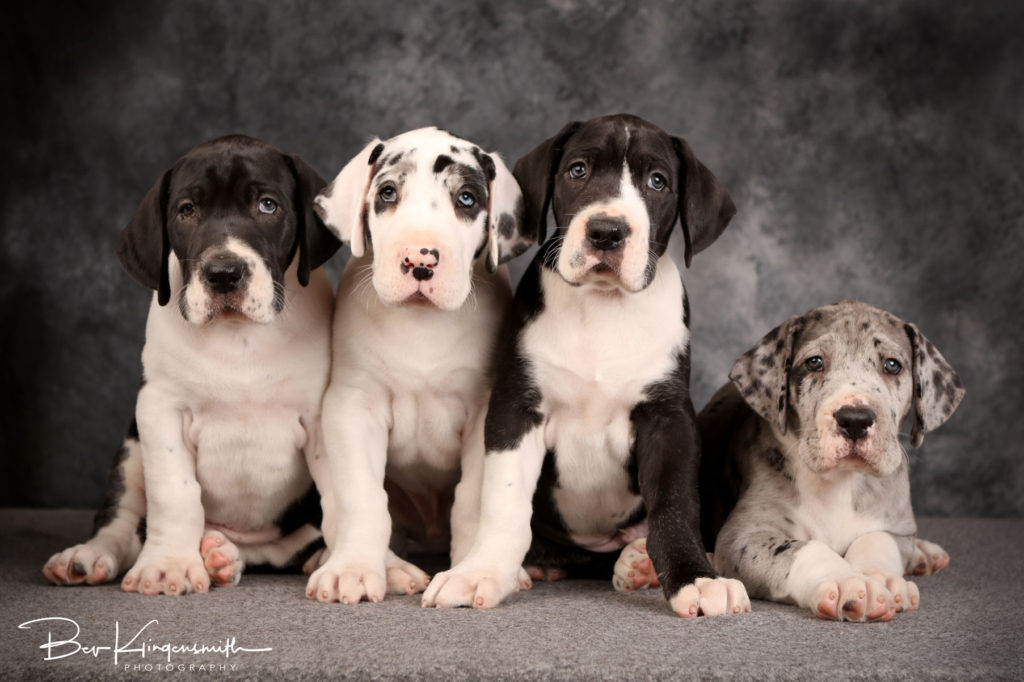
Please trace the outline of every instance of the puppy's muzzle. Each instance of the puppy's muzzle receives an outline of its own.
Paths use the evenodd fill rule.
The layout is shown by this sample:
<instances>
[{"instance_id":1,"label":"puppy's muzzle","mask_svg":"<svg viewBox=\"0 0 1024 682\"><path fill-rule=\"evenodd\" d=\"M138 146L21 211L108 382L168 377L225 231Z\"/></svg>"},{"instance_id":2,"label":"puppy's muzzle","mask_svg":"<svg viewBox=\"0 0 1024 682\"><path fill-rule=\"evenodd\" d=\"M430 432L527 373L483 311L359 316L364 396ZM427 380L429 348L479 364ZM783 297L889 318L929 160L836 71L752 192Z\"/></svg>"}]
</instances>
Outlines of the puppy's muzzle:
<instances>
[{"instance_id":1,"label":"puppy's muzzle","mask_svg":"<svg viewBox=\"0 0 1024 682\"><path fill-rule=\"evenodd\" d=\"M598 216L588 220L586 226L586 238L589 245L596 251L610 252L622 249L630 232L629 226L622 220Z\"/></svg>"},{"instance_id":2,"label":"puppy's muzzle","mask_svg":"<svg viewBox=\"0 0 1024 682\"><path fill-rule=\"evenodd\" d=\"M431 279L440 260L440 252L437 248L422 247L418 249L406 249L400 266L403 274L410 274L418 281L425 281Z\"/></svg>"},{"instance_id":3,"label":"puppy's muzzle","mask_svg":"<svg viewBox=\"0 0 1024 682\"><path fill-rule=\"evenodd\" d=\"M863 438L867 435L870 428L876 422L876 414L870 408L859 406L843 406L833 413L838 429L844 437L854 442Z\"/></svg>"},{"instance_id":4,"label":"puppy's muzzle","mask_svg":"<svg viewBox=\"0 0 1024 682\"><path fill-rule=\"evenodd\" d=\"M202 278L209 291L216 294L229 294L235 292L249 276L249 269L246 263L235 255L225 253L212 255L202 267Z\"/></svg>"}]
</instances>

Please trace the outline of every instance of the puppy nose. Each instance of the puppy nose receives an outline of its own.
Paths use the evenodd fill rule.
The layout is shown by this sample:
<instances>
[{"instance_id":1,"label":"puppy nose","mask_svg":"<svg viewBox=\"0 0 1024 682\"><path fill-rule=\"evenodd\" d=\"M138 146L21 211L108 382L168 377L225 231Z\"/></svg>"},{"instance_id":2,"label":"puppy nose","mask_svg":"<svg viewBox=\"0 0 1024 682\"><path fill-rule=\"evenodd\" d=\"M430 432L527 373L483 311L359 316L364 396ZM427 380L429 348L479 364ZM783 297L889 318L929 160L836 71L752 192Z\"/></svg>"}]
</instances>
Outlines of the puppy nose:
<instances>
[{"instance_id":1,"label":"puppy nose","mask_svg":"<svg viewBox=\"0 0 1024 682\"><path fill-rule=\"evenodd\" d=\"M248 270L245 262L236 257L223 255L215 255L202 267L202 276L211 291L224 294L233 292L246 275Z\"/></svg>"},{"instance_id":2,"label":"puppy nose","mask_svg":"<svg viewBox=\"0 0 1024 682\"><path fill-rule=\"evenodd\" d=\"M628 225L623 220L595 217L587 221L586 230L586 236L589 243L596 249L602 251L613 251L622 247L629 233Z\"/></svg>"},{"instance_id":3,"label":"puppy nose","mask_svg":"<svg viewBox=\"0 0 1024 682\"><path fill-rule=\"evenodd\" d=\"M832 413L840 430L845 437L855 441L865 436L869 428L875 423L876 415L872 410L866 407L844 406Z\"/></svg>"},{"instance_id":4,"label":"puppy nose","mask_svg":"<svg viewBox=\"0 0 1024 682\"><path fill-rule=\"evenodd\" d=\"M418 281L425 281L431 279L440 260L440 253L438 249L425 247L421 247L417 249L406 249L402 260L401 267L402 273L406 274L411 271L414 278Z\"/></svg>"}]
</instances>

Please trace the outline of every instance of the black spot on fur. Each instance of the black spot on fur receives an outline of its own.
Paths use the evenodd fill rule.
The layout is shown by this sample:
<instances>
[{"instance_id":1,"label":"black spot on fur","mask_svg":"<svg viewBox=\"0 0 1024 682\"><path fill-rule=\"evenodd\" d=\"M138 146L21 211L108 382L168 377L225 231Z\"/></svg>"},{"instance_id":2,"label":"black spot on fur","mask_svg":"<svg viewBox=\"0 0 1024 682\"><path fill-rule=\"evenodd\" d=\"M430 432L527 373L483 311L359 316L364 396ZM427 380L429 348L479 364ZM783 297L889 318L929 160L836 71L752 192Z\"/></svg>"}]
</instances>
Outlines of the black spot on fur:
<instances>
[{"instance_id":1,"label":"black spot on fur","mask_svg":"<svg viewBox=\"0 0 1024 682\"><path fill-rule=\"evenodd\" d=\"M781 544L775 549L774 553L775 557L791 548L793 540L788 540Z\"/></svg>"},{"instance_id":2,"label":"black spot on fur","mask_svg":"<svg viewBox=\"0 0 1024 682\"><path fill-rule=\"evenodd\" d=\"M383 143L379 143L371 152L369 157L368 164L372 166L377 160L384 149Z\"/></svg>"},{"instance_id":3,"label":"black spot on fur","mask_svg":"<svg viewBox=\"0 0 1024 682\"><path fill-rule=\"evenodd\" d=\"M439 155L436 159L433 168L433 172L436 174L440 173L454 163L454 159L446 155Z\"/></svg>"}]
</instances>

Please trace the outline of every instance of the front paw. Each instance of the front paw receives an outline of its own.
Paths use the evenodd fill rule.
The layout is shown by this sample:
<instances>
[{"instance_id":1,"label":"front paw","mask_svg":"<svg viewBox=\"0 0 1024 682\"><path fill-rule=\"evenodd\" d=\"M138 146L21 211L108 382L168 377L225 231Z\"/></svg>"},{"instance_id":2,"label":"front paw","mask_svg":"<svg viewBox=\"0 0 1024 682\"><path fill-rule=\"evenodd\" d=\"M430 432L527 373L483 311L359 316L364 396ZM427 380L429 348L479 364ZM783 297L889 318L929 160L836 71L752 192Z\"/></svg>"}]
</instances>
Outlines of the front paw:
<instances>
[{"instance_id":1,"label":"front paw","mask_svg":"<svg viewBox=\"0 0 1024 682\"><path fill-rule=\"evenodd\" d=\"M446 608L465 606L481 609L488 609L497 606L505 597L521 588L519 578L521 571L520 566L511 571L504 571L492 566L471 566L463 564L441 573L435 575L423 596L422 605L425 608L435 607Z\"/></svg>"},{"instance_id":2,"label":"front paw","mask_svg":"<svg viewBox=\"0 0 1024 682\"><path fill-rule=\"evenodd\" d=\"M415 565L389 552L386 568L386 582L388 594L399 594L412 595L425 590L430 580L430 576Z\"/></svg>"},{"instance_id":3,"label":"front paw","mask_svg":"<svg viewBox=\"0 0 1024 682\"><path fill-rule=\"evenodd\" d=\"M97 584L114 579L118 571L118 562L114 555L106 551L87 544L78 544L54 555L44 565L43 574L51 583L62 585Z\"/></svg>"},{"instance_id":4,"label":"front paw","mask_svg":"<svg viewBox=\"0 0 1024 682\"><path fill-rule=\"evenodd\" d=\"M656 587L660 585L659 579L647 552L646 545L646 538L639 538L624 547L614 567L613 582L614 589L618 591L630 591Z\"/></svg>"},{"instance_id":5,"label":"front paw","mask_svg":"<svg viewBox=\"0 0 1024 682\"><path fill-rule=\"evenodd\" d=\"M122 581L122 590L126 592L137 592L148 595L164 594L179 595L191 592L208 592L210 584L210 579L198 549L190 550L168 550L158 549L148 550L144 548L133 567L129 570Z\"/></svg>"},{"instance_id":6,"label":"front paw","mask_svg":"<svg viewBox=\"0 0 1024 682\"><path fill-rule=\"evenodd\" d=\"M916 539L913 557L908 568L907 574L920 575L927 575L938 572L948 566L950 562L949 554L943 548L936 544L922 539Z\"/></svg>"},{"instance_id":7,"label":"front paw","mask_svg":"<svg viewBox=\"0 0 1024 682\"><path fill-rule=\"evenodd\" d=\"M701 577L696 579L693 583L684 586L668 601L678 617L689 618L701 615L708 616L746 612L751 612L751 604L744 585L737 579Z\"/></svg>"},{"instance_id":8,"label":"front paw","mask_svg":"<svg viewBox=\"0 0 1024 682\"><path fill-rule=\"evenodd\" d=\"M850 574L822 580L815 588L810 605L811 610L821 619L857 622L886 622L892 619L897 612L917 609L919 602L919 594L917 586L899 576L878 574L867 575L859 574Z\"/></svg>"},{"instance_id":9,"label":"front paw","mask_svg":"<svg viewBox=\"0 0 1024 682\"><path fill-rule=\"evenodd\" d=\"M325 603L357 604L363 599L375 603L381 602L385 596L387 583L384 572L370 567L368 563L360 563L329 560L310 575L306 590L306 597Z\"/></svg>"},{"instance_id":10,"label":"front paw","mask_svg":"<svg viewBox=\"0 0 1024 682\"><path fill-rule=\"evenodd\" d=\"M206 570L215 587L227 587L237 585L240 580L245 564L240 555L239 548L218 530L207 530L200 543L200 553L203 559Z\"/></svg>"}]
</instances>

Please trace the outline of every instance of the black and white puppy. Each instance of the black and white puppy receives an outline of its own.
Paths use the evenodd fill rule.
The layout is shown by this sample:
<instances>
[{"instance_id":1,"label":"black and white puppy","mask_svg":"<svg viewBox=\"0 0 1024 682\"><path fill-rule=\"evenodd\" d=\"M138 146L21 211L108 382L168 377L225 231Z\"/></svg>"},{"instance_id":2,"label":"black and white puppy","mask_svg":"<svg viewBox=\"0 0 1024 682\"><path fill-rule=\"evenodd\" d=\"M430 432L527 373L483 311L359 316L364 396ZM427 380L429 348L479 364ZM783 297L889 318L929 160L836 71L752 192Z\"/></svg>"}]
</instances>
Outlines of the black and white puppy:
<instances>
[{"instance_id":1,"label":"black and white puppy","mask_svg":"<svg viewBox=\"0 0 1024 682\"><path fill-rule=\"evenodd\" d=\"M714 549L713 563L721 573L742 579L754 597L796 603L823 618L864 622L891 619L898 612L918 608L919 591L903 574L936 572L948 564L949 557L938 545L915 538L916 524L911 506L907 457L899 441L899 426L913 415L910 444L918 448L927 432L947 421L965 394L960 378L916 326L864 303L844 300L791 318L769 333L736 362L730 374L732 382L721 389L699 416L703 444L702 489L719 491L704 507L705 542Z\"/></svg>"},{"instance_id":2,"label":"black and white puppy","mask_svg":"<svg viewBox=\"0 0 1024 682\"><path fill-rule=\"evenodd\" d=\"M114 463L104 507L96 514L93 538L51 557L43 574L56 584L93 584L109 581L134 562L121 584L124 591L177 595L237 583L246 562L286 565L319 537L319 504L309 466L317 466L320 401L328 379L332 292L325 275L317 269L340 245L313 212L313 197L325 183L303 160L245 135L212 140L189 151L157 180L120 236L116 254L131 277L155 291L149 311L142 357L143 377L132 426Z\"/></svg>"},{"instance_id":3,"label":"black and white puppy","mask_svg":"<svg viewBox=\"0 0 1024 682\"><path fill-rule=\"evenodd\" d=\"M469 555L449 571L436 575L424 596L423 605L493 607L518 587L517 572L524 558L540 566L574 567L608 556L649 536L650 554L671 607L682 617L749 610L747 595L739 581L716 578L700 542L697 491L699 441L688 389L690 375L688 305L678 269L665 250L676 223L684 234L686 262L717 239L735 212L730 197L708 169L696 159L686 142L635 116L617 115L569 124L518 162L513 173L524 191L528 218L542 235L550 204L558 227L524 275L501 337L496 359L496 379L486 420L486 450L479 530Z\"/></svg>"},{"instance_id":4,"label":"black and white puppy","mask_svg":"<svg viewBox=\"0 0 1024 682\"><path fill-rule=\"evenodd\" d=\"M413 593L425 589L429 576L388 549L393 527L433 548L446 548L450 529L452 561L462 557L474 537L483 451L483 418L490 390L489 364L495 338L512 296L507 269L501 264L529 246L533 239L521 233L522 197L519 186L498 155L485 153L476 145L437 128L424 128L370 143L343 168L333 182L316 198L317 210L334 234L351 246L353 256L342 276L337 295L331 380L323 401L324 443L332 474L330 487L324 490L324 533L329 554L307 583L307 596L325 602L381 601L386 593Z\"/></svg>"}]
</instances>

